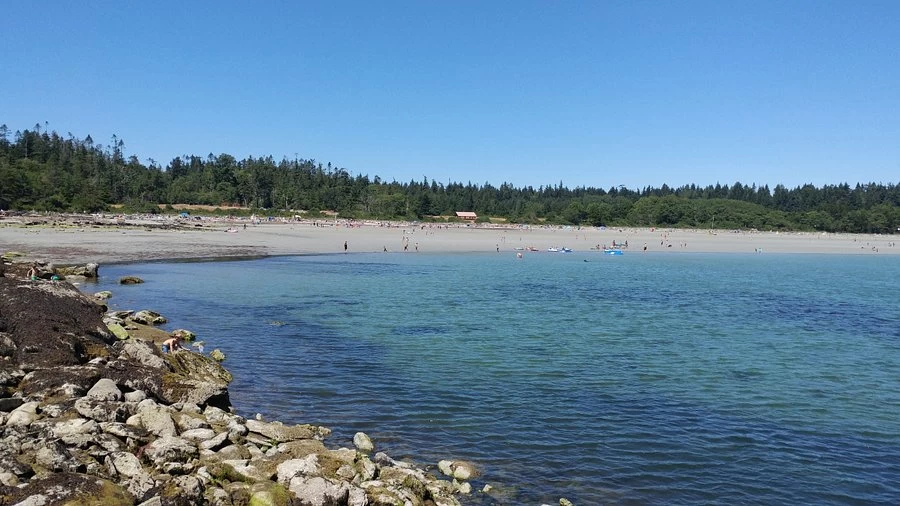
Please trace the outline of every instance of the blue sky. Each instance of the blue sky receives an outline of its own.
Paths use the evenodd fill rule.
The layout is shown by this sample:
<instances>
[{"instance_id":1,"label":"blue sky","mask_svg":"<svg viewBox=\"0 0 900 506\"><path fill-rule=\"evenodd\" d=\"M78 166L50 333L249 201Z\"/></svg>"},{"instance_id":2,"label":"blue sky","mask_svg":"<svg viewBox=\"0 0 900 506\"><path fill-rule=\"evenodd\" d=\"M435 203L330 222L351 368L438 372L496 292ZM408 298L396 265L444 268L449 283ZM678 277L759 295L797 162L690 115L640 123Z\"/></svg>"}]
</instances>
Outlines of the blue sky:
<instances>
[{"instance_id":1,"label":"blue sky","mask_svg":"<svg viewBox=\"0 0 900 506\"><path fill-rule=\"evenodd\" d=\"M166 165L175 156L219 154L310 158L388 180L428 180L500 184L628 187L739 182L774 185L900 182L900 2L894 1L479 1L386 1L262 2L5 2L0 10L0 120L14 132L47 122L52 130L106 144L114 133L125 141L127 154Z\"/></svg>"}]
</instances>

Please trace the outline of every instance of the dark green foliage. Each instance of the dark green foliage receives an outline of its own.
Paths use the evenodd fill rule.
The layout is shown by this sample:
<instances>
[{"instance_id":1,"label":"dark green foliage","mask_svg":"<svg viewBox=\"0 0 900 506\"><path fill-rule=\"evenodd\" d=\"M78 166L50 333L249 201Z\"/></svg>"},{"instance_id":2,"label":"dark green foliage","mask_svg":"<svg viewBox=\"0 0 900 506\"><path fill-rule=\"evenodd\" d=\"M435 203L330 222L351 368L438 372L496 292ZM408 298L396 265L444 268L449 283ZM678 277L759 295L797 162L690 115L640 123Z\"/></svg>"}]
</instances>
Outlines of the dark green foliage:
<instances>
[{"instance_id":1,"label":"dark green foliage","mask_svg":"<svg viewBox=\"0 0 900 506\"><path fill-rule=\"evenodd\" d=\"M340 218L400 219L456 223L455 211L475 211L483 224L492 216L514 223L607 226L648 226L738 229L895 233L900 225L900 184L829 185L819 188L809 184L793 189L743 184L647 188L638 191L615 185L609 189L556 185L516 188L506 182L500 185L429 181L389 182L363 175L352 176L346 169L302 159L247 158L239 161L229 154L176 157L164 168L152 160L143 165L136 156L125 157L125 142L114 135L108 147L97 144L90 138L63 137L37 124L33 130L10 132L5 125L0 126L0 209L93 212L107 210L111 204L123 204L122 212L141 213L174 212L173 204L200 204L224 207L215 214L325 216L322 211L336 211Z\"/></svg>"}]
</instances>

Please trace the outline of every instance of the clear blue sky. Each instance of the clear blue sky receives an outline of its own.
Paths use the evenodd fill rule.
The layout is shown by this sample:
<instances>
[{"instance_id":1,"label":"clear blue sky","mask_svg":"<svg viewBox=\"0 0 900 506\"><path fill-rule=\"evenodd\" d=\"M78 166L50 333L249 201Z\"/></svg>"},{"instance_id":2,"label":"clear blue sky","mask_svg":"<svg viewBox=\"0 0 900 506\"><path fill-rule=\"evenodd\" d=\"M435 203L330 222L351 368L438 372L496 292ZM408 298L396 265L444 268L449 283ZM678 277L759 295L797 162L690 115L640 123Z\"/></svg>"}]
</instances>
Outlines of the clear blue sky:
<instances>
[{"instance_id":1,"label":"clear blue sky","mask_svg":"<svg viewBox=\"0 0 900 506\"><path fill-rule=\"evenodd\" d=\"M900 1L524 1L387 1L259 2L4 2L0 10L0 118L13 132L48 122L50 129L107 144L114 133L125 141L127 154L166 165L173 157L187 154L310 158L388 180L429 180L500 184L628 187L739 182L787 186L900 181Z\"/></svg>"}]
</instances>

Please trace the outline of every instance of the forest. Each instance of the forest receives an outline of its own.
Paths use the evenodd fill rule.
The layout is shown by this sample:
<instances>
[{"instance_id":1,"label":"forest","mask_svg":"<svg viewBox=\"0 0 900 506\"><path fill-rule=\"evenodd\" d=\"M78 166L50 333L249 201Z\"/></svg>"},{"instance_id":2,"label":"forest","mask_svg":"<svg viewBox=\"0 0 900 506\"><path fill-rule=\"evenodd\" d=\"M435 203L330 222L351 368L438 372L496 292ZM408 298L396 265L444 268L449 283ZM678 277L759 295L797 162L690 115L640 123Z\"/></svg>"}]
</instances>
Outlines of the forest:
<instances>
[{"instance_id":1,"label":"forest","mask_svg":"<svg viewBox=\"0 0 900 506\"><path fill-rule=\"evenodd\" d=\"M475 211L482 220L529 224L558 224L604 226L640 226L873 233L897 233L900 226L900 183L839 184L818 187L808 184L794 188L747 185L739 183L712 186L648 187L637 190L622 186L566 188L562 183L517 188L505 182L500 185L429 181L385 181L377 176L353 175L346 169L308 159L246 158L239 160L228 154L188 155L172 159L164 166L150 158L143 164L136 155L125 157L125 142L114 135L106 145L68 135L62 136L45 125L11 133L5 124L0 127L0 210L90 212L107 211L113 206L126 212L156 213L172 211L171 204L189 204L245 207L250 212L266 215L318 215L323 211L334 211L342 218L435 221L454 220L455 211Z\"/></svg>"}]
</instances>

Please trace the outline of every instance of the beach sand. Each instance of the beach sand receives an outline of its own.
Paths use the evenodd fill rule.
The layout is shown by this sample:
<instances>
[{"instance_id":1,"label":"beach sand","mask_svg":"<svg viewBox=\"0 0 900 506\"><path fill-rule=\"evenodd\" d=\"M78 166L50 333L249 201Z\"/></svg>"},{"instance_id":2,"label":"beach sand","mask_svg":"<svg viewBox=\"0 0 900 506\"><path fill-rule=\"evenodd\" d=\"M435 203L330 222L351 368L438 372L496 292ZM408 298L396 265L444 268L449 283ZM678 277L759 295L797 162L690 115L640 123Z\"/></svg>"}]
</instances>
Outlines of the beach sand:
<instances>
[{"instance_id":1,"label":"beach sand","mask_svg":"<svg viewBox=\"0 0 900 506\"><path fill-rule=\"evenodd\" d=\"M315 222L250 222L207 219L177 222L169 218L138 219L87 225L71 219L37 221L20 217L4 217L0 222L0 253L11 251L22 252L26 258L64 264L97 263L101 264L174 259L344 253L344 242L349 253L386 251L390 254L490 252L505 254L544 254L551 247L568 247L575 251L601 253L595 248L628 242L627 254L642 254L646 244L646 254L678 254L704 252L733 253L817 253L871 255L900 254L900 247L894 244L898 236L880 235L634 228L520 227L497 228L481 226L325 221ZM538 252L522 251L534 247Z\"/></svg>"}]
</instances>

